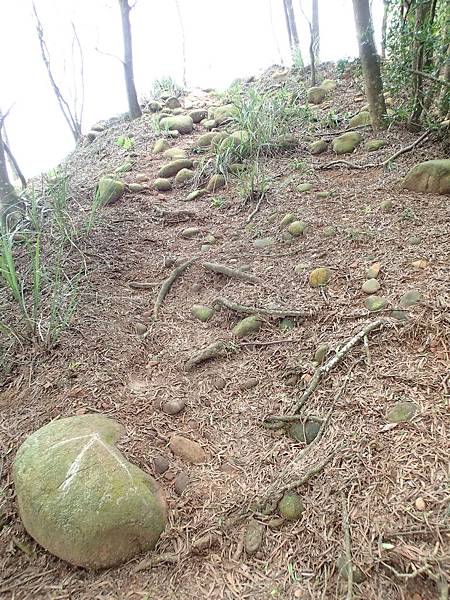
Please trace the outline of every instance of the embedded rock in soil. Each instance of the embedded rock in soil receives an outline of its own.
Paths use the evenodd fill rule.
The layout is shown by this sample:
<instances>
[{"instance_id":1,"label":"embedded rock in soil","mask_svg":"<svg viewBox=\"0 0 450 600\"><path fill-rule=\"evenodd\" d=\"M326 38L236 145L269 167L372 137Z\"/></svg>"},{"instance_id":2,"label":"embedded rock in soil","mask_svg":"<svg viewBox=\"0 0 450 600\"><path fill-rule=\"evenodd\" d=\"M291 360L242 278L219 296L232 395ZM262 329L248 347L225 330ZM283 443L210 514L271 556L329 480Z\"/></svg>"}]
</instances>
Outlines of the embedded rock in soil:
<instances>
[{"instance_id":1,"label":"embedded rock in soil","mask_svg":"<svg viewBox=\"0 0 450 600\"><path fill-rule=\"evenodd\" d=\"M195 109L188 114L191 118L194 124L197 124L207 118L207 111L204 109Z\"/></svg>"},{"instance_id":2,"label":"embedded rock in soil","mask_svg":"<svg viewBox=\"0 0 450 600\"><path fill-rule=\"evenodd\" d=\"M416 413L418 407L414 402L408 401L400 401L389 411L386 418L389 423L397 423L409 421L413 418Z\"/></svg>"},{"instance_id":3,"label":"embedded rock in soil","mask_svg":"<svg viewBox=\"0 0 450 600\"><path fill-rule=\"evenodd\" d=\"M321 154L327 150L328 146L328 144L323 140L319 140L312 142L309 146L309 152L313 155L317 155Z\"/></svg>"},{"instance_id":4,"label":"embedded rock in soil","mask_svg":"<svg viewBox=\"0 0 450 600\"><path fill-rule=\"evenodd\" d=\"M350 119L349 123L349 127L353 128L354 127L367 126L371 125L371 119L370 115L368 111L362 111Z\"/></svg>"},{"instance_id":5,"label":"embedded rock in soil","mask_svg":"<svg viewBox=\"0 0 450 600\"><path fill-rule=\"evenodd\" d=\"M281 331L288 332L294 329L295 327L295 322L290 318L286 317L281 320L279 324L279 328Z\"/></svg>"},{"instance_id":6,"label":"embedded rock in soil","mask_svg":"<svg viewBox=\"0 0 450 600\"><path fill-rule=\"evenodd\" d=\"M155 143L153 147L153 153L156 154L162 153L168 150L169 148L169 144L165 138L161 138L163 139L158 139Z\"/></svg>"},{"instance_id":7,"label":"embedded rock in soil","mask_svg":"<svg viewBox=\"0 0 450 600\"><path fill-rule=\"evenodd\" d=\"M175 177L175 182L180 185L184 185L192 179L194 175L194 171L190 169L184 168L179 171Z\"/></svg>"},{"instance_id":8,"label":"embedded rock in soil","mask_svg":"<svg viewBox=\"0 0 450 600\"><path fill-rule=\"evenodd\" d=\"M202 135L198 138L196 142L196 146L201 148L210 146L212 141L216 135L216 132L210 132Z\"/></svg>"},{"instance_id":9,"label":"embedded rock in soil","mask_svg":"<svg viewBox=\"0 0 450 600\"><path fill-rule=\"evenodd\" d=\"M333 237L335 236L337 232L335 227L333 226L326 226L323 230L323 235L324 233L325 237Z\"/></svg>"},{"instance_id":10,"label":"embedded rock in soil","mask_svg":"<svg viewBox=\"0 0 450 600\"><path fill-rule=\"evenodd\" d=\"M380 208L384 211L388 212L392 210L393 206L393 204L391 200L385 200L380 203Z\"/></svg>"},{"instance_id":11,"label":"embedded rock in soil","mask_svg":"<svg viewBox=\"0 0 450 600\"><path fill-rule=\"evenodd\" d=\"M295 215L292 214L292 213L288 213L281 219L280 226L282 228L286 227L295 221Z\"/></svg>"},{"instance_id":12,"label":"embedded rock in soil","mask_svg":"<svg viewBox=\"0 0 450 600\"><path fill-rule=\"evenodd\" d=\"M310 191L313 187L314 186L310 183L303 183L298 185L297 190L299 192L306 192Z\"/></svg>"},{"instance_id":13,"label":"embedded rock in soil","mask_svg":"<svg viewBox=\"0 0 450 600\"><path fill-rule=\"evenodd\" d=\"M172 184L170 180L165 178L157 178L153 183L154 190L155 189L159 191L168 191L172 189Z\"/></svg>"},{"instance_id":14,"label":"embedded rock in soil","mask_svg":"<svg viewBox=\"0 0 450 600\"><path fill-rule=\"evenodd\" d=\"M441 194L450 194L450 159L442 159L440 160L431 160L420 163L412 168L403 180L402 187L415 192L423 192Z\"/></svg>"},{"instance_id":15,"label":"embedded rock in soil","mask_svg":"<svg viewBox=\"0 0 450 600\"><path fill-rule=\"evenodd\" d=\"M200 233L200 229L196 227L190 227L183 229L181 233L181 236L186 239L191 239L195 237Z\"/></svg>"},{"instance_id":16,"label":"embedded rock in soil","mask_svg":"<svg viewBox=\"0 0 450 600\"><path fill-rule=\"evenodd\" d=\"M165 103L165 106L170 109L174 109L181 108L181 104L178 98L174 96L172 96L167 99Z\"/></svg>"},{"instance_id":17,"label":"embedded rock in soil","mask_svg":"<svg viewBox=\"0 0 450 600\"><path fill-rule=\"evenodd\" d=\"M288 150L295 149L299 144L299 138L292 134L283 134L276 137L274 141L274 145L281 150Z\"/></svg>"},{"instance_id":18,"label":"embedded rock in soil","mask_svg":"<svg viewBox=\"0 0 450 600\"><path fill-rule=\"evenodd\" d=\"M328 268L324 267L320 267L313 270L310 274L309 279L309 283L311 287L315 288L325 286L329 283L331 276L331 272Z\"/></svg>"},{"instance_id":19,"label":"embedded rock in soil","mask_svg":"<svg viewBox=\"0 0 450 600\"><path fill-rule=\"evenodd\" d=\"M187 154L185 150L177 147L171 147L173 148L169 148L163 152L163 156L166 158L173 159L173 160L178 159L182 159L187 158Z\"/></svg>"},{"instance_id":20,"label":"embedded rock in soil","mask_svg":"<svg viewBox=\"0 0 450 600\"><path fill-rule=\"evenodd\" d=\"M225 186L225 177L221 174L213 174L209 180L206 188L208 192L213 192Z\"/></svg>"},{"instance_id":21,"label":"embedded rock in soil","mask_svg":"<svg viewBox=\"0 0 450 600\"><path fill-rule=\"evenodd\" d=\"M402 295L402 296L400 300L400 306L404 307L408 307L413 305L421 301L422 297L422 294L417 290L411 290Z\"/></svg>"},{"instance_id":22,"label":"embedded rock in soil","mask_svg":"<svg viewBox=\"0 0 450 600\"><path fill-rule=\"evenodd\" d=\"M191 169L193 166L193 161L189 159L177 159L165 165L159 169L158 174L158 178L167 178L174 177L180 170L185 169Z\"/></svg>"},{"instance_id":23,"label":"embedded rock in soil","mask_svg":"<svg viewBox=\"0 0 450 600\"><path fill-rule=\"evenodd\" d=\"M203 196L207 193L207 190L205 189L200 189L192 192L186 197L186 201L192 201L197 199Z\"/></svg>"},{"instance_id":24,"label":"embedded rock in soil","mask_svg":"<svg viewBox=\"0 0 450 600\"><path fill-rule=\"evenodd\" d=\"M420 245L421 241L421 239L417 236L411 236L408 240L409 244L412 245Z\"/></svg>"},{"instance_id":25,"label":"embedded rock in soil","mask_svg":"<svg viewBox=\"0 0 450 600\"><path fill-rule=\"evenodd\" d=\"M149 181L149 177L147 174L143 173L136 173L134 178L135 178L136 181L140 183L144 183L148 181Z\"/></svg>"},{"instance_id":26,"label":"embedded rock in soil","mask_svg":"<svg viewBox=\"0 0 450 600\"><path fill-rule=\"evenodd\" d=\"M206 120L202 121L202 124L206 130L211 130L217 126L217 124L216 120L212 119L204 119Z\"/></svg>"},{"instance_id":27,"label":"embedded rock in soil","mask_svg":"<svg viewBox=\"0 0 450 600\"><path fill-rule=\"evenodd\" d=\"M214 309L210 307L205 305L196 304L191 307L191 312L193 316L203 322L207 321L211 318L214 313Z\"/></svg>"},{"instance_id":28,"label":"embedded rock in soil","mask_svg":"<svg viewBox=\"0 0 450 600\"><path fill-rule=\"evenodd\" d=\"M267 238L258 238L254 240L253 245L257 248L263 249L266 248L271 247L273 246L275 242L274 238L270 237L265 237Z\"/></svg>"},{"instance_id":29,"label":"embedded rock in soil","mask_svg":"<svg viewBox=\"0 0 450 600\"><path fill-rule=\"evenodd\" d=\"M259 549L262 543L263 539L264 530L264 526L255 520L251 518L245 530L244 537L244 548L247 554L252 555L256 553Z\"/></svg>"},{"instance_id":30,"label":"embedded rock in soil","mask_svg":"<svg viewBox=\"0 0 450 600\"><path fill-rule=\"evenodd\" d=\"M377 279L373 278L369 279L363 283L362 288L363 292L367 294L373 294L377 292L380 288L380 284Z\"/></svg>"},{"instance_id":31,"label":"embedded rock in soil","mask_svg":"<svg viewBox=\"0 0 450 600\"><path fill-rule=\"evenodd\" d=\"M286 492L278 504L278 508L280 513L285 519L290 520L298 520L301 516L304 511L304 507L303 502L301 498L297 493L293 492Z\"/></svg>"},{"instance_id":32,"label":"embedded rock in soil","mask_svg":"<svg viewBox=\"0 0 450 600\"><path fill-rule=\"evenodd\" d=\"M249 133L245 130L240 130L233 132L229 137L229 138L234 147L238 147L244 145L249 142L250 138L250 137Z\"/></svg>"},{"instance_id":33,"label":"embedded rock in soil","mask_svg":"<svg viewBox=\"0 0 450 600\"><path fill-rule=\"evenodd\" d=\"M188 485L189 481L188 475L184 472L180 472L176 477L174 481L174 490L177 495L181 495L184 492Z\"/></svg>"},{"instance_id":34,"label":"embedded rock in soil","mask_svg":"<svg viewBox=\"0 0 450 600\"><path fill-rule=\"evenodd\" d=\"M166 129L170 131L175 130L182 134L188 134L192 132L193 128L193 122L190 116L184 115L178 115L174 116L170 116L162 118L160 122L161 129Z\"/></svg>"},{"instance_id":35,"label":"embedded rock in soil","mask_svg":"<svg viewBox=\"0 0 450 600\"><path fill-rule=\"evenodd\" d=\"M222 131L221 132L215 133L213 138L211 142L211 145L214 150L217 150L222 143L226 140L228 140L230 136L226 132Z\"/></svg>"},{"instance_id":36,"label":"embedded rock in soil","mask_svg":"<svg viewBox=\"0 0 450 600\"><path fill-rule=\"evenodd\" d=\"M398 309L393 309L391 312L391 317L396 319L400 321L409 321L410 318L407 311L406 310Z\"/></svg>"},{"instance_id":37,"label":"embedded rock in soil","mask_svg":"<svg viewBox=\"0 0 450 600\"><path fill-rule=\"evenodd\" d=\"M361 135L357 132L351 131L343 134L339 136L334 139L332 144L333 150L336 154L352 153L361 141Z\"/></svg>"},{"instance_id":38,"label":"embedded rock in soil","mask_svg":"<svg viewBox=\"0 0 450 600\"><path fill-rule=\"evenodd\" d=\"M143 191L145 188L146 187L139 183L132 183L128 184L128 187L131 192L133 192L137 193Z\"/></svg>"},{"instance_id":39,"label":"embedded rock in soil","mask_svg":"<svg viewBox=\"0 0 450 600\"><path fill-rule=\"evenodd\" d=\"M19 513L26 530L40 544L50 552L72 564L91 569L107 568L124 563L140 552L153 549L166 524L166 505L162 493L154 480L140 469L125 459L114 443L126 432L119 423L102 415L90 414L55 420L29 436L18 450L13 467L13 476Z\"/></svg>"},{"instance_id":40,"label":"embedded rock in soil","mask_svg":"<svg viewBox=\"0 0 450 600\"><path fill-rule=\"evenodd\" d=\"M130 162L125 162L115 169L115 173L118 174L122 174L131 171L133 168L133 164Z\"/></svg>"},{"instance_id":41,"label":"embedded rock in soil","mask_svg":"<svg viewBox=\"0 0 450 600\"><path fill-rule=\"evenodd\" d=\"M305 422L297 422L292 424L289 429L290 436L297 441L304 443L309 444L315 439L319 432L321 425L318 421L308 420Z\"/></svg>"},{"instance_id":42,"label":"embedded rock in soil","mask_svg":"<svg viewBox=\"0 0 450 600\"><path fill-rule=\"evenodd\" d=\"M288 233L293 236L296 237L302 235L305 231L307 227L307 226L306 222L302 221L294 221L289 225L288 229Z\"/></svg>"},{"instance_id":43,"label":"embedded rock in soil","mask_svg":"<svg viewBox=\"0 0 450 600\"><path fill-rule=\"evenodd\" d=\"M375 312L384 309L387 305L387 300L381 297L374 295L367 297L364 303L368 311Z\"/></svg>"},{"instance_id":44,"label":"embedded rock in soil","mask_svg":"<svg viewBox=\"0 0 450 600\"><path fill-rule=\"evenodd\" d=\"M224 389L226 385L226 380L222 377L218 376L213 379L212 384L215 389L220 391L220 390Z\"/></svg>"},{"instance_id":45,"label":"embedded rock in soil","mask_svg":"<svg viewBox=\"0 0 450 600\"><path fill-rule=\"evenodd\" d=\"M323 103L327 94L327 90L321 87L315 86L317 87L312 87L308 89L307 94L307 98L308 102L317 105Z\"/></svg>"},{"instance_id":46,"label":"embedded rock in soil","mask_svg":"<svg viewBox=\"0 0 450 600\"><path fill-rule=\"evenodd\" d=\"M163 474L168 470L169 466L169 460L165 457L158 455L153 460L153 464L155 473L158 474Z\"/></svg>"},{"instance_id":47,"label":"embedded rock in soil","mask_svg":"<svg viewBox=\"0 0 450 600\"><path fill-rule=\"evenodd\" d=\"M380 263L374 263L367 269L366 273L366 277L369 279L375 279L378 277L381 267Z\"/></svg>"},{"instance_id":48,"label":"embedded rock in soil","mask_svg":"<svg viewBox=\"0 0 450 600\"><path fill-rule=\"evenodd\" d=\"M99 181L97 188L97 195L98 201L100 205L106 205L111 204L115 202L121 198L125 190L125 186L123 182L110 178L106 177L102 177Z\"/></svg>"},{"instance_id":49,"label":"embedded rock in soil","mask_svg":"<svg viewBox=\"0 0 450 600\"><path fill-rule=\"evenodd\" d=\"M175 398L166 401L162 403L161 408L163 412L169 415L174 415L178 414L184 410L185 406L185 401L179 398Z\"/></svg>"},{"instance_id":50,"label":"embedded rock in soil","mask_svg":"<svg viewBox=\"0 0 450 600\"><path fill-rule=\"evenodd\" d=\"M179 435L174 435L170 438L169 447L173 453L189 463L196 464L204 463L207 459L207 455L199 443Z\"/></svg>"},{"instance_id":51,"label":"embedded rock in soil","mask_svg":"<svg viewBox=\"0 0 450 600\"><path fill-rule=\"evenodd\" d=\"M294 268L294 272L297 274L301 274L308 268L308 264L304 263L298 263Z\"/></svg>"},{"instance_id":52,"label":"embedded rock in soil","mask_svg":"<svg viewBox=\"0 0 450 600\"><path fill-rule=\"evenodd\" d=\"M134 325L134 328L137 334L141 336L145 335L147 332L147 327L145 324L138 322L137 321Z\"/></svg>"},{"instance_id":53,"label":"embedded rock in soil","mask_svg":"<svg viewBox=\"0 0 450 600\"><path fill-rule=\"evenodd\" d=\"M257 378L253 377L244 380L238 383L238 388L242 391L251 389L257 386L259 382Z\"/></svg>"},{"instance_id":54,"label":"embedded rock in soil","mask_svg":"<svg viewBox=\"0 0 450 600\"><path fill-rule=\"evenodd\" d=\"M235 105L231 104L227 104L216 108L211 108L209 112L208 117L215 120L217 125L220 125L233 118L238 115L238 109Z\"/></svg>"},{"instance_id":55,"label":"embedded rock in soil","mask_svg":"<svg viewBox=\"0 0 450 600\"><path fill-rule=\"evenodd\" d=\"M332 192L326 191L319 191L321 192L317 192L317 194L316 194L318 198L326 198L330 197L331 193Z\"/></svg>"},{"instance_id":56,"label":"embedded rock in soil","mask_svg":"<svg viewBox=\"0 0 450 600\"><path fill-rule=\"evenodd\" d=\"M350 565L349 564L346 556L342 555L337 561L337 565L340 576L347 581L349 576ZM363 583L366 579L366 577L359 567L353 564L351 566L352 570L352 574L354 583L359 584Z\"/></svg>"},{"instance_id":57,"label":"embedded rock in soil","mask_svg":"<svg viewBox=\"0 0 450 600\"><path fill-rule=\"evenodd\" d=\"M262 325L262 321L256 316L252 315L243 319L234 327L232 331L234 336L241 338L258 332Z\"/></svg>"},{"instance_id":58,"label":"embedded rock in soil","mask_svg":"<svg viewBox=\"0 0 450 600\"><path fill-rule=\"evenodd\" d=\"M323 363L330 349L329 345L325 343L324 344L320 344L317 348L314 354L314 361L319 364Z\"/></svg>"},{"instance_id":59,"label":"embedded rock in soil","mask_svg":"<svg viewBox=\"0 0 450 600\"><path fill-rule=\"evenodd\" d=\"M324 79L320 85L321 88L327 91L330 91L334 90L337 86L336 81L329 79Z\"/></svg>"},{"instance_id":60,"label":"embedded rock in soil","mask_svg":"<svg viewBox=\"0 0 450 600\"><path fill-rule=\"evenodd\" d=\"M382 139L374 139L366 142L364 146L365 150L369 152L377 151L385 147L386 145L386 140Z\"/></svg>"}]
</instances>

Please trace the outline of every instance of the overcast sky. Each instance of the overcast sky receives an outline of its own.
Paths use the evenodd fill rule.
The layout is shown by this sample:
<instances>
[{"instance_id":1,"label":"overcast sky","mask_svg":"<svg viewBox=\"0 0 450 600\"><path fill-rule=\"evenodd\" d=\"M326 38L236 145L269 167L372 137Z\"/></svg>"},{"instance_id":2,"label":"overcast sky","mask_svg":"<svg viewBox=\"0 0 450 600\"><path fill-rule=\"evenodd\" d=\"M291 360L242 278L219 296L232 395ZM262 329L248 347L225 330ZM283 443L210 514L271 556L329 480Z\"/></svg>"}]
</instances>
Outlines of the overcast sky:
<instances>
[{"instance_id":1,"label":"overcast sky","mask_svg":"<svg viewBox=\"0 0 450 600\"><path fill-rule=\"evenodd\" d=\"M280 51L284 61L289 62L289 51L284 19L282 0L178 0L184 21L187 59L187 82L189 86L225 87L236 77L254 74L272 64L280 62ZM6 127L10 143L27 177L52 168L73 148L73 140L60 112L41 60L30 0L4 1L0 1L0 20L3 32L0 37L1 67L0 105L3 111L13 105ZM84 51L86 92L83 130L87 131L90 125L99 120L127 110L121 61L104 54L122 55L122 45L120 14L117 0L36 0L55 72L62 90L71 90L73 78L71 21L75 23ZM180 26L173 0L138 0L132 14L136 85L139 95L146 95L154 78L171 75L181 83L182 63ZM357 49L351 0L319 0L321 45L321 59L325 61L357 56ZM303 57L308 58L309 30L299 6L309 15L311 0L293 0L299 25ZM375 31L379 34L381 26L382 0L372 0Z\"/></svg>"}]
</instances>

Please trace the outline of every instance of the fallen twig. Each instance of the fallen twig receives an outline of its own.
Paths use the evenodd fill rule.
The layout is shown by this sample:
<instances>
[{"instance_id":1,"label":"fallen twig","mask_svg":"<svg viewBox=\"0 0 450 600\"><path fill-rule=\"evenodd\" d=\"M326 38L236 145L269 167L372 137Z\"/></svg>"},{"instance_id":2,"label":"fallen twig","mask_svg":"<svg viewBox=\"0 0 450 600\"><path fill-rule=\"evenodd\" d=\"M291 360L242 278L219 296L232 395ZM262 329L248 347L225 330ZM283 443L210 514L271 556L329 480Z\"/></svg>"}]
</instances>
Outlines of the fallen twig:
<instances>
[{"instance_id":1,"label":"fallen twig","mask_svg":"<svg viewBox=\"0 0 450 600\"><path fill-rule=\"evenodd\" d=\"M254 209L248 216L246 220L247 225L249 223L250 223L253 218L257 213L266 194L262 193L259 198Z\"/></svg>"},{"instance_id":2,"label":"fallen twig","mask_svg":"<svg viewBox=\"0 0 450 600\"><path fill-rule=\"evenodd\" d=\"M237 347L229 342L228 343L222 340L214 342L203 349L195 352L185 363L185 370L189 371L203 362L213 359L222 357L232 352L236 351Z\"/></svg>"},{"instance_id":3,"label":"fallen twig","mask_svg":"<svg viewBox=\"0 0 450 600\"><path fill-rule=\"evenodd\" d=\"M344 537L345 559L346 560L345 567L345 571L347 575L347 593L346 600L352 600L353 594L353 569L351 547L351 537L350 532L349 517L346 503L346 499L344 495L342 495L342 522L344 533Z\"/></svg>"},{"instance_id":4,"label":"fallen twig","mask_svg":"<svg viewBox=\"0 0 450 600\"><path fill-rule=\"evenodd\" d=\"M216 297L213 302L213 306L220 306L241 314L249 314L253 315L255 314L280 318L287 317L309 317L312 313L305 311L287 308L273 308L253 307L239 304L223 297Z\"/></svg>"},{"instance_id":5,"label":"fallen twig","mask_svg":"<svg viewBox=\"0 0 450 600\"><path fill-rule=\"evenodd\" d=\"M192 263L196 261L198 257L195 257L186 261L175 268L169 276L162 284L154 305L154 309L153 314L155 321L158 317L159 310L172 286L175 281Z\"/></svg>"},{"instance_id":6,"label":"fallen twig","mask_svg":"<svg viewBox=\"0 0 450 600\"><path fill-rule=\"evenodd\" d=\"M163 553L143 560L136 565L133 570L134 573L153 568L161 564L166 563L175 564L180 560L180 556L174 553Z\"/></svg>"},{"instance_id":7,"label":"fallen twig","mask_svg":"<svg viewBox=\"0 0 450 600\"><path fill-rule=\"evenodd\" d=\"M224 275L253 283L259 282L259 279L255 276L241 270L231 268L225 265L219 264L220 263L204 262L203 267L207 270L215 273Z\"/></svg>"},{"instance_id":8,"label":"fallen twig","mask_svg":"<svg viewBox=\"0 0 450 600\"><path fill-rule=\"evenodd\" d=\"M157 286L160 285L160 282L152 282L154 283L148 282L144 282L132 281L128 283L128 286L132 289L144 289L144 290L148 289L152 289Z\"/></svg>"}]
</instances>

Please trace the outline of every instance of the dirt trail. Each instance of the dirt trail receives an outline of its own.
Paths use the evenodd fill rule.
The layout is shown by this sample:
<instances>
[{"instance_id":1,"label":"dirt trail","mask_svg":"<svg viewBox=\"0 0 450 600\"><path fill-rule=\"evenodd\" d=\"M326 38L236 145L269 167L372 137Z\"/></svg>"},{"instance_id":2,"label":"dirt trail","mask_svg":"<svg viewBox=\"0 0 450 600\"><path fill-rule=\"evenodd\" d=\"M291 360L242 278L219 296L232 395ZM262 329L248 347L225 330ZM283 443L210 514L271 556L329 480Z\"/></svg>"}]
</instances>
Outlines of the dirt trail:
<instances>
[{"instance_id":1,"label":"dirt trail","mask_svg":"<svg viewBox=\"0 0 450 600\"><path fill-rule=\"evenodd\" d=\"M86 253L90 275L83 290L76 319L52 356L24 357L23 365L0 391L0 440L7 499L4 524L0 531L0 598L141 599L145 598L306 599L345 597L347 582L337 574L336 562L343 552L342 495L347 499L353 564L363 571L365 581L354 586L353 599L436 598L436 584L425 574L403 580L391 571L425 567L432 573L449 569L448 497L445 480L449 446L448 383L449 232L447 198L401 191L399 182L410 165L439 154L431 144L399 158L391 170L373 169L355 172L341 169L309 172L295 171L293 160L312 161L304 148L266 160L274 182L249 228L245 222L255 203L242 204L233 186L188 203L186 187L162 194L150 189L127 195L115 205L105 208ZM143 556L116 570L90 574L51 557L26 536L17 516L10 479L11 460L24 437L53 418L97 411L113 417L128 428L120 446L127 458L154 475L153 458L162 455L170 459L169 471L156 477L166 492L171 519L157 552L176 554L177 562L135 572ZM304 446L286 435L261 427L264 416L286 412L312 377L314 352L322 342L336 350L376 316L365 310L362 286L368 266L379 261L381 292L390 309L398 305L401 296L411 288L420 291L423 299L409 310L409 322L396 322L369 337L368 352L361 343L323 381L307 403L307 414L323 417L333 408L326 430L311 454L298 461ZM297 319L291 331L280 330L279 319L265 318L262 329L236 352L186 372L183 365L192 352L229 335L241 316L222 308L205 324L191 315L192 304L210 304L218 295L249 306L286 307L312 312L310 317ZM279 525L267 518L258 518L265 525L263 545L253 557L242 551L243 521L230 528L221 527L228 517L248 511L271 484L296 480L325 457L328 465L299 490L306 508L301 521ZM173 269L173 261L201 257L176 280L153 323L153 307L158 289L130 289L129 282L162 282ZM174 432L198 441L211 457L205 465L190 466L171 454L167 442ZM151 154L154 137L147 127L136 133L139 150L133 172L147 173L152 180L165 159ZM309 223L307 233L287 245L278 223L288 212ZM419 406L413 421L391 426L385 416L398 400L412 400ZM259 280L257 284L205 271L202 260L245 269ZM376 154L381 161L414 138L395 128L387 133L388 146ZM332 275L328 287L313 290L307 282L311 269L327 265ZM174 417L159 409L166 399L184 399L185 410ZM170 142L189 151L203 128L196 126L194 133ZM354 91L341 86L336 95L343 106L356 103ZM174 491L174 478L183 471L189 482L181 497ZM212 545L193 552L192 542L211 534ZM253 245L256 237L273 237L275 244L264 250ZM194 239L184 239L180 232L189 225L202 230ZM189 210L190 216L164 217L156 206L168 211ZM200 249L207 233L218 239L206 253ZM298 183L313 182L310 193L297 192ZM368 160L361 147L349 160ZM329 152L313 160L316 165L333 159ZM380 201L391 199L393 211L382 211ZM322 230L333 224L336 236L327 238ZM145 336L136 334L137 323L148 327ZM256 378L255 388L243 389L243 382ZM411 266L417 259L426 261L425 269ZM423 499L426 510L418 510L417 498ZM331 193L325 198L316 195L323 190ZM75 190L81 200L84 187Z\"/></svg>"}]
</instances>

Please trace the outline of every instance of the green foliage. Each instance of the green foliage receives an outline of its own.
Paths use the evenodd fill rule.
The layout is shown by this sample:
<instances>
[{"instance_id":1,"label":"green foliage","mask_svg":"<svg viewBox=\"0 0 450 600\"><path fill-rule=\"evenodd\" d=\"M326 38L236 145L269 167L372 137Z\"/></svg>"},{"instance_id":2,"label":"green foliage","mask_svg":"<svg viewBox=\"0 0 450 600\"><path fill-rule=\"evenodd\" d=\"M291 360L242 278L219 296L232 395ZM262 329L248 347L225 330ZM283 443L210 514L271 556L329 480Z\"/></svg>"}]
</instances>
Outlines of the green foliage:
<instances>
[{"instance_id":1,"label":"green foliage","mask_svg":"<svg viewBox=\"0 0 450 600\"><path fill-rule=\"evenodd\" d=\"M215 208L220 209L226 202L226 198L218 196L215 196L211 198L210 202L210 206L213 208Z\"/></svg>"},{"instance_id":2,"label":"green foliage","mask_svg":"<svg viewBox=\"0 0 450 600\"><path fill-rule=\"evenodd\" d=\"M126 151L130 150L134 145L134 139L130 137L122 135L121 135L117 138L115 143Z\"/></svg>"},{"instance_id":3,"label":"green foliage","mask_svg":"<svg viewBox=\"0 0 450 600\"><path fill-rule=\"evenodd\" d=\"M162 95L167 94L178 97L182 94L183 88L178 85L174 79L170 76L164 76L160 78L155 80L154 80L151 86L150 91L150 97L157 100L160 99Z\"/></svg>"}]
</instances>

